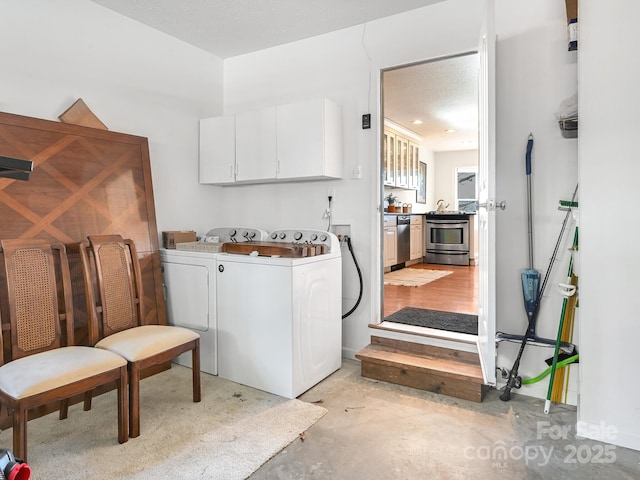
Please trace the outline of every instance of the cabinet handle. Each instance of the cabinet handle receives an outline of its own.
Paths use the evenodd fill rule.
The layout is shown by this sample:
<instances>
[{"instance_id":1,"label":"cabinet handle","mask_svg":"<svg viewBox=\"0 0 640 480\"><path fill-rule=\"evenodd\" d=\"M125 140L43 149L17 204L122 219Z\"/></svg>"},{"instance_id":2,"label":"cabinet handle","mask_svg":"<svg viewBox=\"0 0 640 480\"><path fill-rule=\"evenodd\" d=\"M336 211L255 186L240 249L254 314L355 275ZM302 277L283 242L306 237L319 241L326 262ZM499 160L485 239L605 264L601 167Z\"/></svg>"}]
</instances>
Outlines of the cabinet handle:
<instances>
[{"instance_id":1,"label":"cabinet handle","mask_svg":"<svg viewBox=\"0 0 640 480\"><path fill-rule=\"evenodd\" d=\"M229 176L232 180L234 176L234 165L232 164L230 164L229 171Z\"/></svg>"}]
</instances>

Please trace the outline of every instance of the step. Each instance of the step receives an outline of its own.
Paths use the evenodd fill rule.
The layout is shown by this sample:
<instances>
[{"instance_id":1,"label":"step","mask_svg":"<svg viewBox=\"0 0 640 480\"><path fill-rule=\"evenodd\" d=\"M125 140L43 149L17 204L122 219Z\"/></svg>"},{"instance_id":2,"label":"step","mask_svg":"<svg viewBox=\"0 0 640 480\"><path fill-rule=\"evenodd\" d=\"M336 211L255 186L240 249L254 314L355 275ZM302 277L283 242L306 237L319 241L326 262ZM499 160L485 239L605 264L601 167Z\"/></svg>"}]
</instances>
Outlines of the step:
<instances>
[{"instance_id":1,"label":"step","mask_svg":"<svg viewBox=\"0 0 640 480\"><path fill-rule=\"evenodd\" d=\"M370 344L355 355L361 362L361 375L365 377L477 402L481 402L488 387L484 385L478 354L474 353L398 340L372 336Z\"/></svg>"}]
</instances>

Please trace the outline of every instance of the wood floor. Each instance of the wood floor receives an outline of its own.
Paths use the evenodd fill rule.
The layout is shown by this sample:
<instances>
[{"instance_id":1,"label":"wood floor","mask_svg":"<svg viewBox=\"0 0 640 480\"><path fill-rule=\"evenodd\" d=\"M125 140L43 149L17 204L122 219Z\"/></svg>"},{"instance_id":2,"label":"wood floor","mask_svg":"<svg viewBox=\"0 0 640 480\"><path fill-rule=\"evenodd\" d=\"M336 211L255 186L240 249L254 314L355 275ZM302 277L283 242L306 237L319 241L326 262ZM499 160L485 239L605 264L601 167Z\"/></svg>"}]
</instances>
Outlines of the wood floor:
<instances>
[{"instance_id":1,"label":"wood floor","mask_svg":"<svg viewBox=\"0 0 640 480\"><path fill-rule=\"evenodd\" d=\"M385 317L407 306L459 313L478 314L478 277L477 266L460 266L428 264L420 263L406 268L411 268L452 271L454 273L419 287L408 287L389 285L384 285L384 313Z\"/></svg>"}]
</instances>

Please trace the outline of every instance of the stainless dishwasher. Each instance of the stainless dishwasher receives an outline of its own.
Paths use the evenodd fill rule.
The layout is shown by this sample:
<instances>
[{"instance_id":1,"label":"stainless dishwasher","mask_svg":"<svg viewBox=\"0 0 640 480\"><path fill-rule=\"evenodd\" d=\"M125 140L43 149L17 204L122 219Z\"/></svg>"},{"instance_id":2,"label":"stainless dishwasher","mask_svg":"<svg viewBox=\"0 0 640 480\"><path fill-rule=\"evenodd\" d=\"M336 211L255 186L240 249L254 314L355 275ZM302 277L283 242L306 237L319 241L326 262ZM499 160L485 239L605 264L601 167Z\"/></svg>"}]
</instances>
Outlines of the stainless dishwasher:
<instances>
[{"instance_id":1,"label":"stainless dishwasher","mask_svg":"<svg viewBox=\"0 0 640 480\"><path fill-rule=\"evenodd\" d=\"M410 259L410 215L397 215L397 264L403 264Z\"/></svg>"}]
</instances>

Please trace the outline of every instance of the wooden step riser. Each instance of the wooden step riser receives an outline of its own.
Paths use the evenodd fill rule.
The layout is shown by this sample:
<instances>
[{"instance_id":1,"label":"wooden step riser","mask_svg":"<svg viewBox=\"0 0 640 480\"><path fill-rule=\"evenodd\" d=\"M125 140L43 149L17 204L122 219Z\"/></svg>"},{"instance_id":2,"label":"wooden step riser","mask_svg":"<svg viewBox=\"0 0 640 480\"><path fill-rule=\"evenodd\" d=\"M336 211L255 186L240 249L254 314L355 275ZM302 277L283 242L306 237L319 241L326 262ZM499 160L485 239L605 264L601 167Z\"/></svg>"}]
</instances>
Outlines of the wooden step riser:
<instances>
[{"instance_id":1,"label":"wooden step riser","mask_svg":"<svg viewBox=\"0 0 640 480\"><path fill-rule=\"evenodd\" d=\"M480 364L479 354L470 352L422 344L406 341L377 336L371 336L371 345L378 345L396 349L416 354L437 357L474 364Z\"/></svg>"},{"instance_id":2,"label":"wooden step riser","mask_svg":"<svg viewBox=\"0 0 640 480\"><path fill-rule=\"evenodd\" d=\"M361 375L364 377L427 391L476 402L481 402L485 389L484 385L472 382L467 379L446 377L427 369L411 369L405 368L401 365L394 365L375 363L363 358L361 362Z\"/></svg>"}]
</instances>

